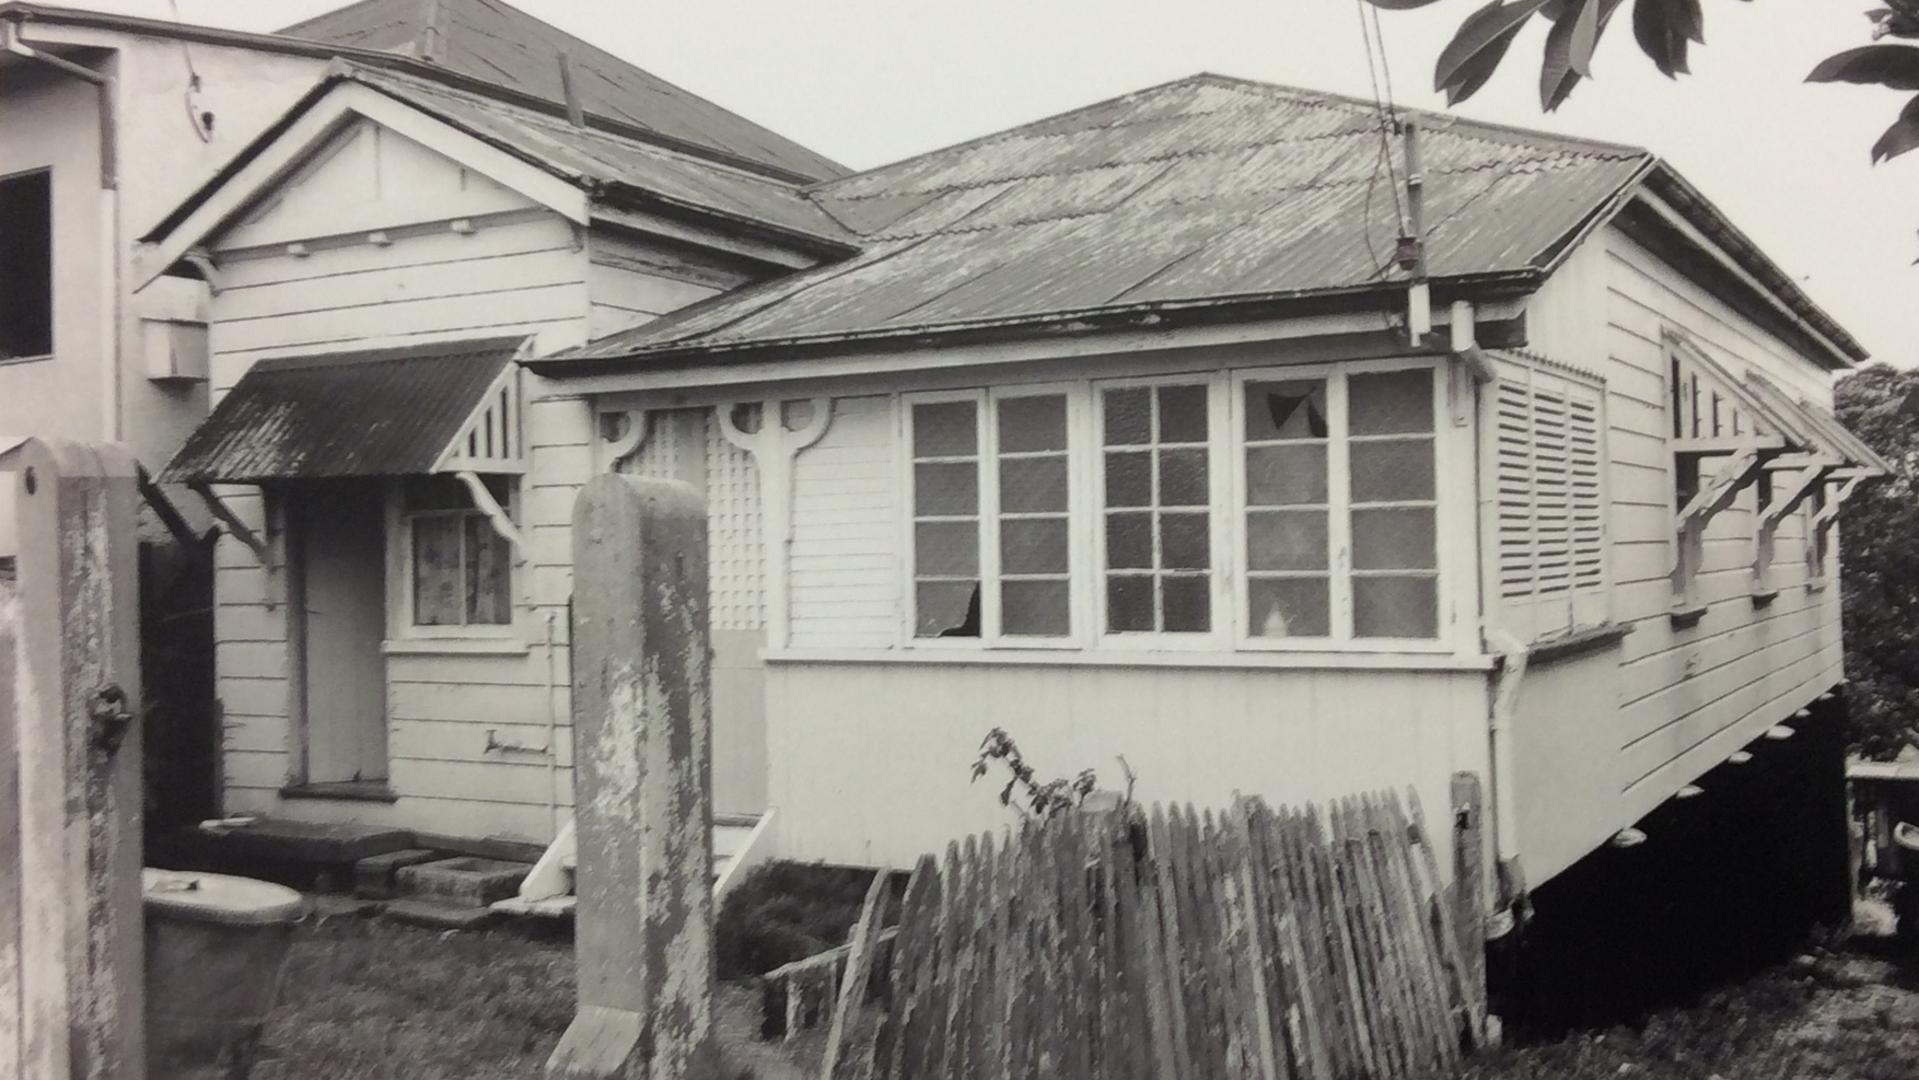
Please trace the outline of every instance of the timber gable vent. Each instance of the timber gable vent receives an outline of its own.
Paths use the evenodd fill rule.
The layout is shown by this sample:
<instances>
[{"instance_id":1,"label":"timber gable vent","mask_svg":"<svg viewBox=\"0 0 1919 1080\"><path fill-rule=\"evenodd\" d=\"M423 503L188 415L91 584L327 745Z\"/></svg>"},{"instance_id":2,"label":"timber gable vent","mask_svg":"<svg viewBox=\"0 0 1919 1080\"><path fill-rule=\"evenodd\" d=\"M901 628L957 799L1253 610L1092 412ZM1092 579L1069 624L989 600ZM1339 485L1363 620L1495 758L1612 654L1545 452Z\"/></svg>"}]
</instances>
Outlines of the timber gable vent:
<instances>
[{"instance_id":1,"label":"timber gable vent","mask_svg":"<svg viewBox=\"0 0 1919 1080\"><path fill-rule=\"evenodd\" d=\"M1503 354L1495 394L1496 437L1493 467L1497 492L1497 581L1507 623L1535 638L1546 637L1606 621L1606 538L1603 486L1604 384L1598 377L1528 357Z\"/></svg>"}]
</instances>

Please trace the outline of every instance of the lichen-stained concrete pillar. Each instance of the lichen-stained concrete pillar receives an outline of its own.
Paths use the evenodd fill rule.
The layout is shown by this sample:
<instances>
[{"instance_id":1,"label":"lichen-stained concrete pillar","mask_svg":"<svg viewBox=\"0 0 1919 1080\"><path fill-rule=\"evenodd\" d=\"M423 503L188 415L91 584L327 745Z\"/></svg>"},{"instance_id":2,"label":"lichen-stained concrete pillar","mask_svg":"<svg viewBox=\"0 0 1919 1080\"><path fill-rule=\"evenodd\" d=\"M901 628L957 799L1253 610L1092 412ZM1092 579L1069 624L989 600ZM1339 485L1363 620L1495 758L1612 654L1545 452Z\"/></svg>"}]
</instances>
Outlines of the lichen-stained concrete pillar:
<instances>
[{"instance_id":1,"label":"lichen-stained concrete pillar","mask_svg":"<svg viewBox=\"0 0 1919 1080\"><path fill-rule=\"evenodd\" d=\"M141 687L137 629L136 464L123 448L30 439L0 450L0 482L12 488L19 546L16 581L0 604L0 772L0 1076L136 1080L145 1076L141 744L132 697Z\"/></svg>"},{"instance_id":2,"label":"lichen-stained concrete pillar","mask_svg":"<svg viewBox=\"0 0 1919 1080\"><path fill-rule=\"evenodd\" d=\"M706 517L702 498L683 483L603 474L581 490L574 509L574 625L572 637L577 853L575 928L578 999L577 1015L546 1064L549 1077L709 1080L718 1070L711 1030L713 967L709 631Z\"/></svg>"}]
</instances>

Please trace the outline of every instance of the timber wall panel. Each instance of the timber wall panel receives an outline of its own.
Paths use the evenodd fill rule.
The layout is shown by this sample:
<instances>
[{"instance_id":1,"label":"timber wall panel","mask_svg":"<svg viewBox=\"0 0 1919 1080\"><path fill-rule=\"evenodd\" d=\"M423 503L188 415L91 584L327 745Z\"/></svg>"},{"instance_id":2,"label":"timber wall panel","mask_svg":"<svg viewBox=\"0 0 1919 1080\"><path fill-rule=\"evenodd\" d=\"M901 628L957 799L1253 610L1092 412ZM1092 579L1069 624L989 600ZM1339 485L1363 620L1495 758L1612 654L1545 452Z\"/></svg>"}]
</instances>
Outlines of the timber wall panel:
<instances>
[{"instance_id":1,"label":"timber wall panel","mask_svg":"<svg viewBox=\"0 0 1919 1080\"><path fill-rule=\"evenodd\" d=\"M894 398L886 395L835 399L833 421L820 443L800 454L794 462L794 516L789 568L791 643L795 646L892 647L898 643L900 630L900 550L902 522L895 443L898 422Z\"/></svg>"}]
</instances>

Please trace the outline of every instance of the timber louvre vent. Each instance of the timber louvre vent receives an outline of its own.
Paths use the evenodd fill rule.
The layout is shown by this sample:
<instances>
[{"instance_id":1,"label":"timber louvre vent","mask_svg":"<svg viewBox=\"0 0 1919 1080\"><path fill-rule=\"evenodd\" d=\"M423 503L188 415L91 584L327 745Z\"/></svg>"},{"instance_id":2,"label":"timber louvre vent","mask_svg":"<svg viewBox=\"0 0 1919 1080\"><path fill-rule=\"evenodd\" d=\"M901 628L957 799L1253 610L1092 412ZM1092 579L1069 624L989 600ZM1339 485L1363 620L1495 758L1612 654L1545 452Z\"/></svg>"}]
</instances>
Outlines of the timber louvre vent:
<instances>
[{"instance_id":1,"label":"timber louvre vent","mask_svg":"<svg viewBox=\"0 0 1919 1080\"><path fill-rule=\"evenodd\" d=\"M1548 366L1503 358L1496 393L1495 475L1497 487L1498 577L1501 601L1508 609L1532 607L1535 632L1604 622L1605 538L1602 475L1603 381Z\"/></svg>"}]
</instances>

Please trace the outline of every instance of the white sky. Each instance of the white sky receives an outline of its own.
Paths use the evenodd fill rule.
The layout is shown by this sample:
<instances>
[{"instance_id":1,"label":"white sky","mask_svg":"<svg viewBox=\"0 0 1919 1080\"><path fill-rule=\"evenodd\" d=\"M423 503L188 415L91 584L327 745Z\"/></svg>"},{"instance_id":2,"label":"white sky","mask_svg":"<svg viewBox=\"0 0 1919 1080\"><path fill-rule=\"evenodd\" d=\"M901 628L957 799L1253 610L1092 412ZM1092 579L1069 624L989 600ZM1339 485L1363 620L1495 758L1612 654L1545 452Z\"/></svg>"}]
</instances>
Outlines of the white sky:
<instances>
[{"instance_id":1,"label":"white sky","mask_svg":"<svg viewBox=\"0 0 1919 1080\"><path fill-rule=\"evenodd\" d=\"M678 0L512 0L524 10L853 167L869 167L1201 70L1362 95L1371 90L1354 0ZM1543 23L1520 36L1494 81L1458 110L1470 116L1646 146L1665 157L1713 200L1882 361L1919 365L1919 361L1919 155L1871 167L1868 148L1904 104L1904 95L1876 88L1803 84L1803 75L1827 54L1868 41L1867 1L1802 4L1705 0L1708 47L1693 50L1693 76L1669 82L1636 50L1627 9L1612 24L1595 61L1595 73L1553 117L1540 115L1536 88ZM1455 26L1483 0L1444 0L1420 12L1381 12L1395 89L1401 104L1444 107L1430 89L1433 62ZM340 5L341 0L176 0L186 21L264 31ZM166 18L168 0L67 0L79 5Z\"/></svg>"}]
</instances>

